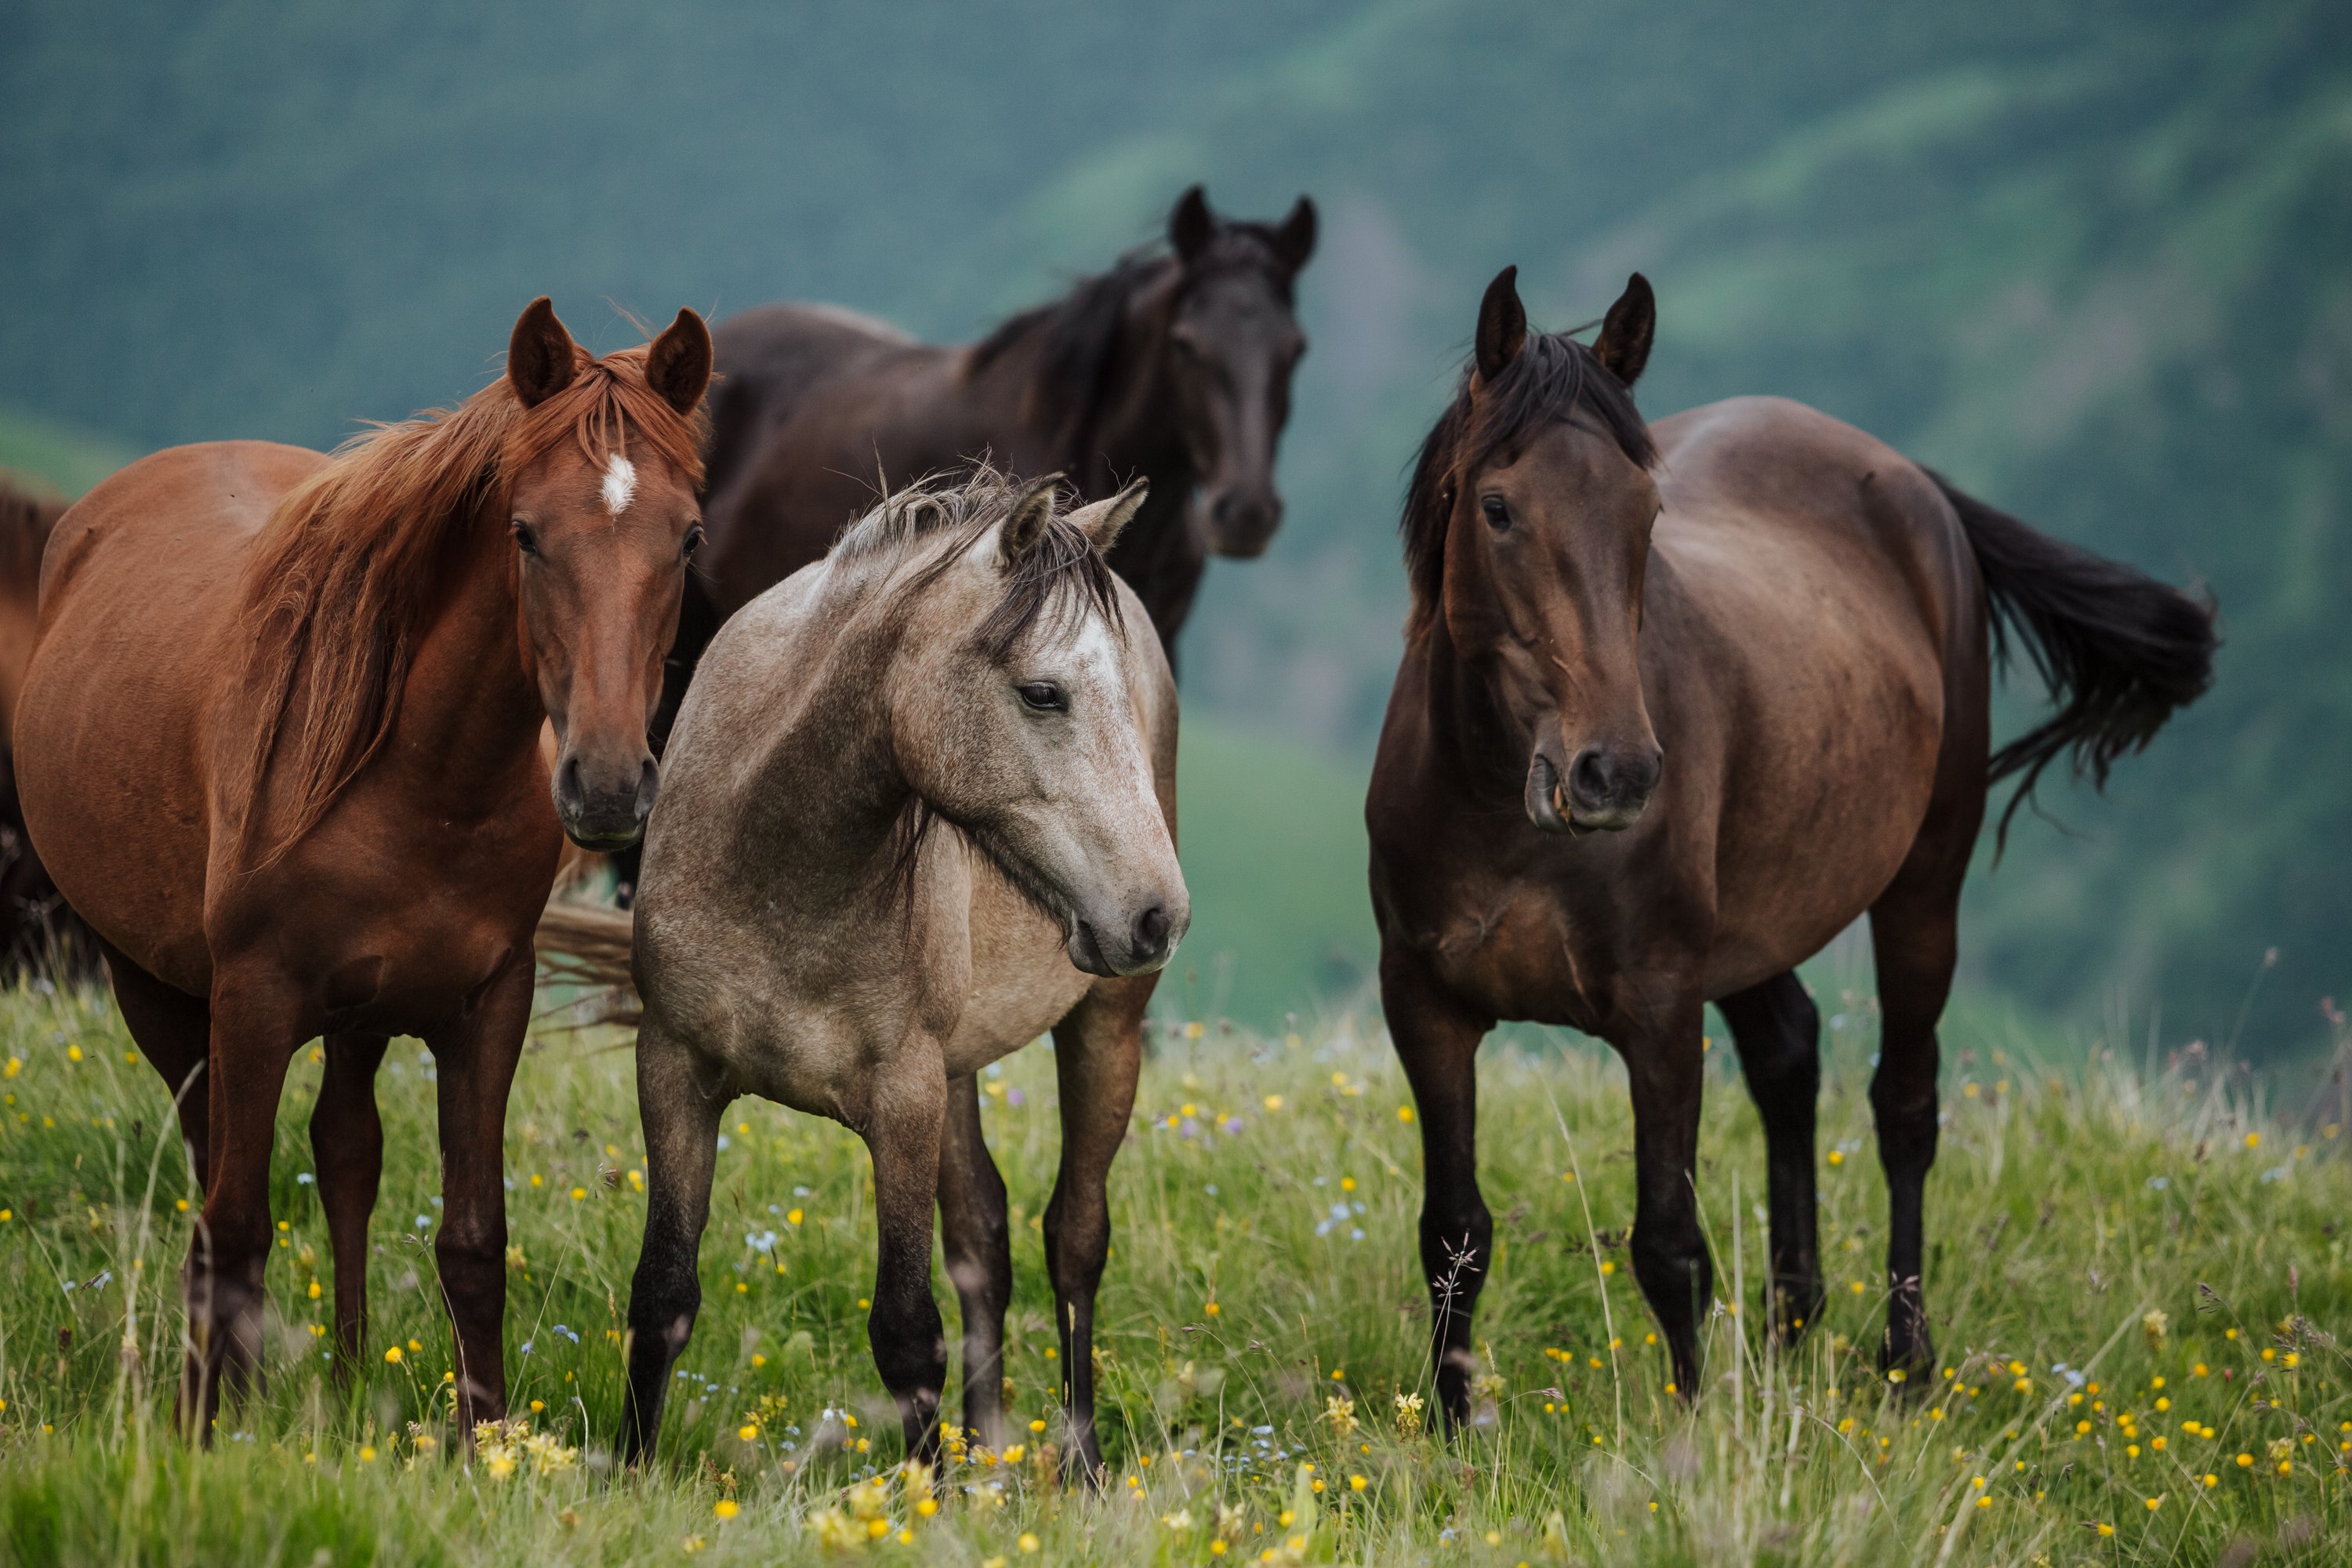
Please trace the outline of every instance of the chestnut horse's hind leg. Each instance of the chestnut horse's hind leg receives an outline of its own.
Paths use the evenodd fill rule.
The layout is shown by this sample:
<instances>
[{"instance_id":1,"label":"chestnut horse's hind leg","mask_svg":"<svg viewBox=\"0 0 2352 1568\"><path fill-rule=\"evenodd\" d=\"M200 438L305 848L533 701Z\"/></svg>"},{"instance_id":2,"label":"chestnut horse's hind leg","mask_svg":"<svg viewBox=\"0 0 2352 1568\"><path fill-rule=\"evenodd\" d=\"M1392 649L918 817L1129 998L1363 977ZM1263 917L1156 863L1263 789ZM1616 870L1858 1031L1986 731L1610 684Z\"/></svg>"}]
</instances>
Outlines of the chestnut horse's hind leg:
<instances>
[{"instance_id":1,"label":"chestnut horse's hind leg","mask_svg":"<svg viewBox=\"0 0 2352 1568\"><path fill-rule=\"evenodd\" d=\"M1013 1289L1006 1188L983 1141L975 1077L968 1075L949 1080L940 1168L939 1202L946 1268L958 1292L961 1310L964 1420L974 1442L1000 1450L1004 1445L1002 1356L1004 1319Z\"/></svg>"},{"instance_id":2,"label":"chestnut horse's hind leg","mask_svg":"<svg viewBox=\"0 0 2352 1568\"><path fill-rule=\"evenodd\" d=\"M100 945L120 1011L134 1041L173 1095L191 1167L200 1191L210 1180L209 1091L199 1072L209 1059L210 1010L207 1000L192 996L153 977L102 940Z\"/></svg>"},{"instance_id":3,"label":"chestnut horse's hind leg","mask_svg":"<svg viewBox=\"0 0 2352 1568\"><path fill-rule=\"evenodd\" d=\"M1438 1410L1449 1430L1467 1422L1470 1413L1473 1314L1491 1254L1492 1221L1475 1179L1475 1051L1494 1020L1470 1015L1432 979L1418 958L1398 947L1384 947L1380 971L1384 1015L1392 1042L1414 1094L1423 1146L1424 1197L1420 1221L1420 1249L1433 1312L1432 1352Z\"/></svg>"},{"instance_id":4,"label":"chestnut horse's hind leg","mask_svg":"<svg viewBox=\"0 0 2352 1568\"><path fill-rule=\"evenodd\" d=\"M1075 1469L1091 1488L1100 1486L1105 1469L1096 1428L1093 1354L1094 1305L1109 1248L1108 1176L1132 1115L1141 1061L1140 1024L1158 975L1097 982L1054 1029L1063 1142L1058 1176L1043 1223L1048 1271L1055 1296L1067 1441L1064 1475Z\"/></svg>"},{"instance_id":5,"label":"chestnut horse's hind leg","mask_svg":"<svg viewBox=\"0 0 2352 1568\"><path fill-rule=\"evenodd\" d=\"M348 1033L329 1034L324 1043L325 1065L310 1127L320 1199L328 1226L333 1279L335 1322L335 1371L339 1379L349 1381L362 1368L367 1311L368 1225L377 1198L383 1165L383 1131L373 1085L389 1041L383 1034Z\"/></svg>"},{"instance_id":6,"label":"chestnut horse's hind leg","mask_svg":"<svg viewBox=\"0 0 2352 1568\"><path fill-rule=\"evenodd\" d=\"M898 1061L886 1061L874 1082L860 1132L872 1157L878 1247L877 1277L868 1323L869 1341L878 1372L899 1409L908 1458L935 1463L940 1447L939 1409L948 1363L943 1325L932 1290L933 1207L939 1190L946 1083L937 1068L936 1047L924 1051L911 1041ZM927 1072L906 1064L927 1057L934 1065Z\"/></svg>"},{"instance_id":7,"label":"chestnut horse's hind leg","mask_svg":"<svg viewBox=\"0 0 2352 1568\"><path fill-rule=\"evenodd\" d=\"M536 972L527 945L455 1026L427 1041L435 1052L445 1209L435 1249L444 1299L452 1321L456 1352L457 1416L462 1432L470 1436L477 1423L503 1419L507 1410L502 1334L506 1289L503 1138L508 1098L525 1037Z\"/></svg>"},{"instance_id":8,"label":"chestnut horse's hind leg","mask_svg":"<svg viewBox=\"0 0 2352 1568\"><path fill-rule=\"evenodd\" d=\"M697 1263L699 1241L707 1222L720 1117L731 1097L709 1079L691 1050L649 1016L641 1026L636 1053L639 1109L646 1146L648 1192L646 1227L629 1300L625 1353L628 1369L619 1445L625 1463L635 1467L653 1455L672 1365L689 1339L701 1300Z\"/></svg>"},{"instance_id":9,"label":"chestnut horse's hind leg","mask_svg":"<svg viewBox=\"0 0 2352 1568\"><path fill-rule=\"evenodd\" d=\"M1780 1342L1790 1343L1820 1315L1824 1298L1817 1247L1814 1145L1819 1080L1819 1015L1794 972L1785 973L1717 1003L1733 1035L1749 1092L1759 1110L1767 1142L1772 1277L1766 1299L1769 1321Z\"/></svg>"}]
</instances>

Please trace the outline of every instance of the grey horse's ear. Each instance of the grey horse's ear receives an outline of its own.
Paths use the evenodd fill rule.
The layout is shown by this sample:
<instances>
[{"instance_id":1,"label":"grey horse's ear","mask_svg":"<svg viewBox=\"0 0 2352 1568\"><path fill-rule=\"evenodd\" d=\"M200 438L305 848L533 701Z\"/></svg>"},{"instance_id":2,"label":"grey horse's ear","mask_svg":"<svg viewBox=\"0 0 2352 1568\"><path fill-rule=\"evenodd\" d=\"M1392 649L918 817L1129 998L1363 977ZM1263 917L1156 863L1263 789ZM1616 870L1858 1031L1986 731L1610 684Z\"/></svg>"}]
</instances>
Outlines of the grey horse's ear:
<instances>
[{"instance_id":1,"label":"grey horse's ear","mask_svg":"<svg viewBox=\"0 0 2352 1568\"><path fill-rule=\"evenodd\" d=\"M1090 504L1069 514L1068 521L1085 532L1097 551L1107 556L1119 535L1140 510L1149 495L1149 478L1139 477L1112 497Z\"/></svg>"},{"instance_id":2,"label":"grey horse's ear","mask_svg":"<svg viewBox=\"0 0 2352 1568\"><path fill-rule=\"evenodd\" d=\"M1029 481L1015 497L1000 531L1000 557L1003 564L1011 566L1030 552L1044 537L1054 514L1055 492L1063 476L1057 473Z\"/></svg>"}]
</instances>

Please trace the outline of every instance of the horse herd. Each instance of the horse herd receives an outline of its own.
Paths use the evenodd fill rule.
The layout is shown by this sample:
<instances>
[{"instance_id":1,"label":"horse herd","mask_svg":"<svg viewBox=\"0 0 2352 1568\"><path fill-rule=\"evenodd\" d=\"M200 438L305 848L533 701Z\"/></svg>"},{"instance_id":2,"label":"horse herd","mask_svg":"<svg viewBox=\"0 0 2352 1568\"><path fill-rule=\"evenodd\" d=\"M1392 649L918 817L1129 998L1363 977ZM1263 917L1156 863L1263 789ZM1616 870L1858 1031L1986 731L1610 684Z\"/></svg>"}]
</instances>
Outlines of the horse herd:
<instances>
[{"instance_id":1,"label":"horse herd","mask_svg":"<svg viewBox=\"0 0 2352 1568\"><path fill-rule=\"evenodd\" d=\"M331 456L253 441L177 447L131 464L68 510L1 521L0 689L24 839L91 934L131 1036L172 1090L204 1198L190 1247L182 1419L208 1437L222 1394L259 1373L272 1125L295 1051L323 1036L326 1063L311 1128L334 1267L337 1365L364 1364L366 1232L383 1162L373 1079L393 1034L420 1036L436 1056L445 1219L436 1241L463 1429L505 1415L503 1129L563 841L614 856L625 912L572 913L632 956L649 1206L627 1317L624 1454L651 1453L672 1364L691 1334L720 1114L742 1093L838 1119L870 1147L879 1250L869 1339L915 1457L937 1453L948 1346L929 1281L935 1212L961 1312L964 1420L981 1444L1003 1444L1000 1364L1011 1275L1006 1191L982 1137L975 1073L1050 1030L1065 1142L1045 1226L1073 1471L1094 1482L1093 1304L1108 1250L1108 1173L1129 1126L1148 998L1190 915L1175 851L1176 641L1211 553L1257 554L1280 521L1273 465L1303 340L1293 296L1317 237L1306 199L1280 224L1220 219L1196 186L1171 211L1167 239L967 347L935 347L828 306L757 309L710 331L688 310L644 347L592 356L540 299L515 323L504 375L460 405L369 432ZM1993 782L2071 757L2097 778L2207 686L2215 639L2210 605L2030 530L1853 428L1786 401L1740 398L1647 423L1632 399L1656 328L1653 292L1637 274L1591 341L1531 330L1507 268L1478 303L1471 359L1413 465L1402 522L1412 606L1367 807L1383 1011L1420 1110L1436 1406L1450 1426L1468 1414L1473 1313L1492 1239L1475 1174L1475 1049L1498 1019L1563 1023L1607 1039L1628 1066L1639 1186L1632 1261L1687 1398L1714 1282L1694 1193L1705 1005L1727 1019L1768 1136L1773 1326L1792 1338L1822 1307L1812 1184L1819 1021L1793 967L1867 912L1885 1023L1872 1096L1891 1204L1884 1369L1928 1363L1920 1203L1937 1134L1936 1026L1953 974L1957 900ZM2007 635L2025 645L2058 709L1995 752L1988 692Z\"/></svg>"}]
</instances>

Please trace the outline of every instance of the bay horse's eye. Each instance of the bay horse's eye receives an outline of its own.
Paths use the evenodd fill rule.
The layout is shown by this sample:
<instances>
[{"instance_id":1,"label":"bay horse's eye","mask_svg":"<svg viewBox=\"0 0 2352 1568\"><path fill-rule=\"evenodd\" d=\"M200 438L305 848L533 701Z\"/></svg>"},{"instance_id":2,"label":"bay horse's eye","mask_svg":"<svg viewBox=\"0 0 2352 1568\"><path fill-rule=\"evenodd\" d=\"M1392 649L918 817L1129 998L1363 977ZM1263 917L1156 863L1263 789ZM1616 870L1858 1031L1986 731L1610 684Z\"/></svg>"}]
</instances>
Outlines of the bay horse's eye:
<instances>
[{"instance_id":1,"label":"bay horse's eye","mask_svg":"<svg viewBox=\"0 0 2352 1568\"><path fill-rule=\"evenodd\" d=\"M1066 710L1067 705L1066 695L1058 686L1049 682L1031 682L1019 687L1019 693L1024 703L1033 710L1043 711Z\"/></svg>"},{"instance_id":2,"label":"bay horse's eye","mask_svg":"<svg viewBox=\"0 0 2352 1568\"><path fill-rule=\"evenodd\" d=\"M691 558L706 540L703 524L696 523L687 531L683 542L682 553L685 558Z\"/></svg>"},{"instance_id":3,"label":"bay horse's eye","mask_svg":"<svg viewBox=\"0 0 2352 1568\"><path fill-rule=\"evenodd\" d=\"M526 556L537 556L540 552L536 536L530 525L518 517L511 521L511 531L520 551Z\"/></svg>"},{"instance_id":4,"label":"bay horse's eye","mask_svg":"<svg viewBox=\"0 0 2352 1568\"><path fill-rule=\"evenodd\" d=\"M1489 495L1481 500L1481 509L1484 518L1490 527L1498 531L1508 529L1512 520L1507 504L1500 497Z\"/></svg>"}]
</instances>

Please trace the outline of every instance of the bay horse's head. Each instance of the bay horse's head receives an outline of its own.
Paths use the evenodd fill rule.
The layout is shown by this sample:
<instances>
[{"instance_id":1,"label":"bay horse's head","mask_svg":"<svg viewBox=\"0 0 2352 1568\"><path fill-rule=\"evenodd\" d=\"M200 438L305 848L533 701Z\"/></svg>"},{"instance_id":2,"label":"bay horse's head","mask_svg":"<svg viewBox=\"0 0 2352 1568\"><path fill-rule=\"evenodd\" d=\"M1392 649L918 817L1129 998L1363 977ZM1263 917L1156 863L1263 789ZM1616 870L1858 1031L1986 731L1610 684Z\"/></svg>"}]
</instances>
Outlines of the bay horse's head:
<instances>
[{"instance_id":1,"label":"bay horse's head","mask_svg":"<svg viewBox=\"0 0 2352 1568\"><path fill-rule=\"evenodd\" d=\"M564 832L583 847L609 851L636 842L656 800L658 771L647 743L647 724L661 691L663 662L677 627L687 561L701 540L698 410L711 373L712 340L698 315L687 309L646 347L594 358L578 348L543 297L525 310L511 336L506 377L524 411L509 449L518 455L506 470L509 525L514 546L524 650L559 745L551 788Z\"/></svg>"},{"instance_id":2,"label":"bay horse's head","mask_svg":"<svg viewBox=\"0 0 2352 1568\"><path fill-rule=\"evenodd\" d=\"M1652 526L1661 508L1653 443L1629 394L1653 345L1655 303L1647 281L1634 274L1590 350L1566 333L1530 333L1511 267L1493 279L1481 304L1473 360L1452 405L1423 446L1403 522L1418 623L1439 615L1457 649L1487 678L1507 726L1527 748L1523 799L1528 817L1547 833L1624 829L1639 819L1660 779L1664 759L1644 703L1637 647Z\"/></svg>"},{"instance_id":3,"label":"bay horse's head","mask_svg":"<svg viewBox=\"0 0 2352 1568\"><path fill-rule=\"evenodd\" d=\"M961 486L899 496L845 537L835 554L876 547L861 535L952 531L947 549L908 580L904 627L884 693L899 770L923 806L954 826L1065 932L1068 958L1080 970L1103 976L1144 973L1164 965L1189 925L1189 897L1154 782L1149 724L1172 721L1171 689L1156 636L1131 634L1123 607L1136 607L1103 555L1144 500L1144 482L1063 516L1055 512L1056 477L1018 487L986 470Z\"/></svg>"},{"instance_id":4,"label":"bay horse's head","mask_svg":"<svg viewBox=\"0 0 2352 1568\"><path fill-rule=\"evenodd\" d=\"M1184 192L1171 214L1168 236L1181 273L1170 327L1171 369L1183 441L1199 481L1191 500L1193 525L1219 555L1248 559L1263 552L1281 521L1282 504L1274 482L1276 447L1288 416L1291 376L1307 346L1293 309L1295 279L1313 253L1318 225L1314 205L1303 195L1280 226L1223 220L1211 210L1200 185Z\"/></svg>"}]
</instances>

